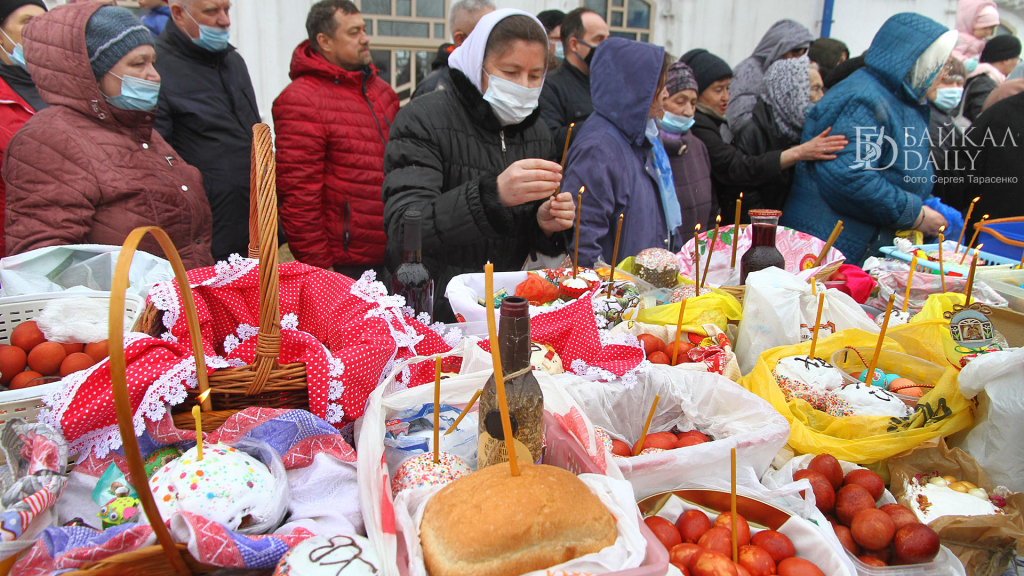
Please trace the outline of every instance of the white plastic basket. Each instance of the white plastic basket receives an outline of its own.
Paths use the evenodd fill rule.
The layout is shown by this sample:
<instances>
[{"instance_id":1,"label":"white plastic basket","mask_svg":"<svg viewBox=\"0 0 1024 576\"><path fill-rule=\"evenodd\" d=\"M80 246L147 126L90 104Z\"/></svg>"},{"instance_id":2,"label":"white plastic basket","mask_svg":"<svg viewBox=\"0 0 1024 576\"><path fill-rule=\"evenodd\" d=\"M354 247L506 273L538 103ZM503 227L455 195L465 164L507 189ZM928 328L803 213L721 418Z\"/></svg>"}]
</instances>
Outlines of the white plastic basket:
<instances>
[{"instance_id":1,"label":"white plastic basket","mask_svg":"<svg viewBox=\"0 0 1024 576\"><path fill-rule=\"evenodd\" d=\"M72 291L62 292L46 293L0 298L0 342L9 343L10 334L19 323L36 319L50 301L62 298L94 298L109 303L109 292L93 291ZM42 398L59 387L59 382L51 383L18 390L0 391L0 427L10 418L20 418L34 423L42 406ZM141 297L133 294L126 294L125 303L125 320L128 326L133 326L139 314L144 310L145 302ZM4 459L0 455L0 463Z\"/></svg>"}]
</instances>

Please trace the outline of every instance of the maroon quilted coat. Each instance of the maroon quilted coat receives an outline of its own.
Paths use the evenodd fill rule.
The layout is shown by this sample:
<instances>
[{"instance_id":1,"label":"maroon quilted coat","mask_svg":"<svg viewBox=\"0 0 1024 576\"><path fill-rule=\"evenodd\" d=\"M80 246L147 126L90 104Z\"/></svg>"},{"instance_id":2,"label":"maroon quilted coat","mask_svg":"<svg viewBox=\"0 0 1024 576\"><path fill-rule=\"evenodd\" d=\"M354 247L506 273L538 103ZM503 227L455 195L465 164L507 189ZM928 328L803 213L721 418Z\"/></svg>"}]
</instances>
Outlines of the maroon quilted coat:
<instances>
[{"instance_id":1,"label":"maroon quilted coat","mask_svg":"<svg viewBox=\"0 0 1024 576\"><path fill-rule=\"evenodd\" d=\"M293 52L290 76L293 81L274 102L272 111L276 130L278 192L281 201L280 218L292 253L300 262L321 267L374 265L383 263L386 240L383 223L382 185L383 181L383 157L391 123L399 108L397 96L388 84L378 76L373 65L362 71L348 71L331 64L305 41Z\"/></svg>"},{"instance_id":2,"label":"maroon quilted coat","mask_svg":"<svg viewBox=\"0 0 1024 576\"><path fill-rule=\"evenodd\" d=\"M32 20L22 32L27 65L42 98L52 106L34 115L11 140L4 157L2 174L7 185L5 217L7 249L9 256L45 246L76 244L120 245L135 227L156 225L162 227L172 239L187 268L211 266L211 214L199 171L185 163L153 128L154 113L121 110L108 105L98 87L87 56L85 30L88 19L103 4L86 2L62 6ZM163 252L150 236L141 244L142 250L163 256Z\"/></svg>"}]
</instances>

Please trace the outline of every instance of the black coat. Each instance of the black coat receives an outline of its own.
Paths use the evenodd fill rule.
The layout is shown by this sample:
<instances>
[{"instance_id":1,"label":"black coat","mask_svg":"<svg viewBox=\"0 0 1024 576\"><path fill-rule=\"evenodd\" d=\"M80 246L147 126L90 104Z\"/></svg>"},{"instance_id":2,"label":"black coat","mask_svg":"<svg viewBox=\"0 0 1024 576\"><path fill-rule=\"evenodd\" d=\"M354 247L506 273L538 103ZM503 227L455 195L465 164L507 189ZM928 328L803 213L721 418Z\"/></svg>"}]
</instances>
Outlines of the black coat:
<instances>
[{"instance_id":1,"label":"black coat","mask_svg":"<svg viewBox=\"0 0 1024 576\"><path fill-rule=\"evenodd\" d=\"M963 96L962 112L965 117L974 122L982 112L984 103L991 92L998 86L996 82L986 74L981 74L967 80Z\"/></svg>"},{"instance_id":2,"label":"black coat","mask_svg":"<svg viewBox=\"0 0 1024 576\"><path fill-rule=\"evenodd\" d=\"M963 137L963 132L953 121L953 117L947 112L942 110L929 101L929 125L928 132L930 144L929 154L935 171L935 183L932 190L932 195L938 197L948 204L947 198L955 189L955 185L948 185L946 178L956 177L956 157L950 152L956 145L960 145Z\"/></svg>"},{"instance_id":3,"label":"black coat","mask_svg":"<svg viewBox=\"0 0 1024 576\"><path fill-rule=\"evenodd\" d=\"M751 120L742 127L734 143L739 150L751 157L761 156L769 152L783 151L800 144L799 138L793 139L784 134L778 127L775 121L773 109L760 98L752 111ZM760 198L763 207L781 210L789 194L795 172L794 166L780 172L779 178L753 189Z\"/></svg>"},{"instance_id":4,"label":"black coat","mask_svg":"<svg viewBox=\"0 0 1024 576\"><path fill-rule=\"evenodd\" d=\"M384 159L384 225L388 238L385 263L390 273L396 269L403 256L403 215L408 210L419 210L423 214L422 237L423 260L435 282L434 321L454 322L454 315L444 295L448 283L455 275L482 272L487 261L493 262L496 271L519 271L532 250L553 257L565 249L562 233L546 239L535 217L540 201L507 209L499 203L496 178L513 162L529 158L554 159L555 153L550 133L536 111L519 125L502 127L481 94L460 71L452 69L451 73L452 89L436 91L414 100L399 111L391 128Z\"/></svg>"},{"instance_id":5,"label":"black coat","mask_svg":"<svg viewBox=\"0 0 1024 576\"><path fill-rule=\"evenodd\" d=\"M967 224L968 235L973 229L972 223L978 221L985 214L989 214L991 219L1024 216L1024 195L1020 191L1020 183L1024 181L1024 168L1019 147L1024 140L1024 92L1001 100L982 113L968 131L965 139L957 141L958 146L950 153L957 152L960 164L967 169L951 175L960 176L956 186L946 186L944 202L962 210L967 208L974 197L981 197L972 213L972 222Z\"/></svg>"},{"instance_id":6,"label":"black coat","mask_svg":"<svg viewBox=\"0 0 1024 576\"><path fill-rule=\"evenodd\" d=\"M546 78L540 99L541 117L553 134L556 147L560 155L566 140L570 123L576 123L572 133L578 134L584 121L594 112L590 88L590 77L567 62L560 66Z\"/></svg>"},{"instance_id":7,"label":"black coat","mask_svg":"<svg viewBox=\"0 0 1024 576\"><path fill-rule=\"evenodd\" d=\"M771 151L757 156L749 156L723 139L721 132L724 121L697 110L695 114L695 123L691 130L706 146L712 169L712 180L723 218L722 224L733 224L735 202L740 192L744 193L742 222L750 222L745 212L749 209L765 207L756 188L768 184L779 183L782 175L780 160L782 150Z\"/></svg>"},{"instance_id":8,"label":"black coat","mask_svg":"<svg viewBox=\"0 0 1024 576\"><path fill-rule=\"evenodd\" d=\"M173 20L168 20L165 30L156 40L157 59L155 65L162 82L155 128L186 162L200 170L213 217L213 233L212 252L215 259L224 260L233 253L247 254L252 126L261 121L253 88L245 62L233 47L217 53L210 52L196 45L174 25Z\"/></svg>"},{"instance_id":9,"label":"black coat","mask_svg":"<svg viewBox=\"0 0 1024 576\"><path fill-rule=\"evenodd\" d=\"M447 65L443 65L434 70L418 83L410 99L415 99L421 96L428 94L437 90L445 90L450 89L451 83L450 70Z\"/></svg>"}]
</instances>

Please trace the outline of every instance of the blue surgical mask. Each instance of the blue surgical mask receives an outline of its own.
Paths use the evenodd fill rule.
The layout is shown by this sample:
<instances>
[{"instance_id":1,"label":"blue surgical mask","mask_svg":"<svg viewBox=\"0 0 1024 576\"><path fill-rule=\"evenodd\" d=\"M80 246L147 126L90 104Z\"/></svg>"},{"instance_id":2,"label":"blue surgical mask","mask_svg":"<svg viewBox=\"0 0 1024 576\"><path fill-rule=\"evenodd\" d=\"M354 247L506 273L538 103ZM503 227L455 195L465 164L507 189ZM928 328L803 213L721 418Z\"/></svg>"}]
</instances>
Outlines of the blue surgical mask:
<instances>
[{"instance_id":1,"label":"blue surgical mask","mask_svg":"<svg viewBox=\"0 0 1024 576\"><path fill-rule=\"evenodd\" d=\"M961 100L964 90L962 87L943 87L937 89L937 93L934 102L935 106L944 111L949 111L956 107Z\"/></svg>"},{"instance_id":2,"label":"blue surgical mask","mask_svg":"<svg viewBox=\"0 0 1024 576\"><path fill-rule=\"evenodd\" d=\"M8 53L4 49L4 53L8 55L9 59L16 65L27 71L27 65L24 58L23 47L20 43L15 43L1 28L0 31L11 43L16 44L12 52Z\"/></svg>"},{"instance_id":3,"label":"blue surgical mask","mask_svg":"<svg viewBox=\"0 0 1024 576\"><path fill-rule=\"evenodd\" d=\"M555 44L555 57L561 60L564 60L564 46L560 41Z\"/></svg>"},{"instance_id":4,"label":"blue surgical mask","mask_svg":"<svg viewBox=\"0 0 1024 576\"><path fill-rule=\"evenodd\" d=\"M116 108L133 111L150 111L157 107L161 84L157 82L153 82L131 76L122 77L112 73L110 74L122 80L121 94L114 97L106 97L107 102Z\"/></svg>"},{"instance_id":5,"label":"blue surgical mask","mask_svg":"<svg viewBox=\"0 0 1024 576\"><path fill-rule=\"evenodd\" d=\"M661 121L661 126L667 133L674 134L682 134L686 132L692 127L695 122L694 116L683 116L674 114L666 110Z\"/></svg>"},{"instance_id":6,"label":"blue surgical mask","mask_svg":"<svg viewBox=\"0 0 1024 576\"><path fill-rule=\"evenodd\" d=\"M211 52L219 52L228 48L229 44L230 30L217 27L209 26L198 23L186 9L185 12L197 25L200 31L200 36L198 39L192 38L193 42L202 48Z\"/></svg>"},{"instance_id":7,"label":"blue surgical mask","mask_svg":"<svg viewBox=\"0 0 1024 576\"><path fill-rule=\"evenodd\" d=\"M503 126L518 124L527 118L538 107L541 88L528 88L492 75L488 75L488 88L482 98L491 105L492 110Z\"/></svg>"}]
</instances>

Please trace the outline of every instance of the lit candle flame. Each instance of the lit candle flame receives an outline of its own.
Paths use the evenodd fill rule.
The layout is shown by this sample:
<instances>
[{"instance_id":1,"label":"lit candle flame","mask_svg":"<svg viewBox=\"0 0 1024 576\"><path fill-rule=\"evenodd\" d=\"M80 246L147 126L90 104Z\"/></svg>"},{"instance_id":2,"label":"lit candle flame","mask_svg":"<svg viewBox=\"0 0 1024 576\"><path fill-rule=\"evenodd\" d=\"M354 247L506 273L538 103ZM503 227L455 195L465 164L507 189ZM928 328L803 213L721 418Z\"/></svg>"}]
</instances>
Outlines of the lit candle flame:
<instances>
[{"instance_id":1,"label":"lit candle flame","mask_svg":"<svg viewBox=\"0 0 1024 576\"><path fill-rule=\"evenodd\" d=\"M720 224L721 220L721 215L717 215L719 216L716 216L716 223L719 224Z\"/></svg>"},{"instance_id":2,"label":"lit candle flame","mask_svg":"<svg viewBox=\"0 0 1024 576\"><path fill-rule=\"evenodd\" d=\"M198 403L202 403L206 401L209 397L212 391L212 389L208 389L204 392L203 392L197 396L197 401Z\"/></svg>"}]
</instances>

